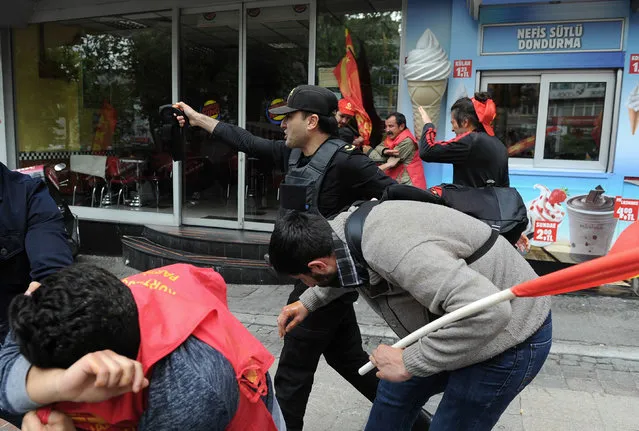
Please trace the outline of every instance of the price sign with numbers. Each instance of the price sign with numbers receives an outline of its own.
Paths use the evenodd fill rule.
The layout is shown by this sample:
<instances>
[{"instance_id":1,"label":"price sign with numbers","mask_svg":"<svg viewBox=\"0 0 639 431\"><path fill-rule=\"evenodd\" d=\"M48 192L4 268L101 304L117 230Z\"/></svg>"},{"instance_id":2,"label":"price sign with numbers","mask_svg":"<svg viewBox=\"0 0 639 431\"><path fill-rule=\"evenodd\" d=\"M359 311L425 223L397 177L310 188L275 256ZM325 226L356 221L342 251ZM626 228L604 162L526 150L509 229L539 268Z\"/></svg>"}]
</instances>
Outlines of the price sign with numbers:
<instances>
[{"instance_id":1,"label":"price sign with numbers","mask_svg":"<svg viewBox=\"0 0 639 431\"><path fill-rule=\"evenodd\" d=\"M453 78L472 78L472 60L455 60L453 70Z\"/></svg>"},{"instance_id":2,"label":"price sign with numbers","mask_svg":"<svg viewBox=\"0 0 639 431\"><path fill-rule=\"evenodd\" d=\"M614 216L620 220L633 222L639 219L639 200L633 199L624 199L618 195L615 199Z\"/></svg>"},{"instance_id":3,"label":"price sign with numbers","mask_svg":"<svg viewBox=\"0 0 639 431\"><path fill-rule=\"evenodd\" d=\"M639 74L639 54L632 54L630 57L629 72L627 73L634 74Z\"/></svg>"},{"instance_id":4,"label":"price sign with numbers","mask_svg":"<svg viewBox=\"0 0 639 431\"><path fill-rule=\"evenodd\" d=\"M558 222L548 222L544 221L536 220L534 226L534 235L533 239L536 241L545 242L554 242L557 240L557 236Z\"/></svg>"}]
</instances>

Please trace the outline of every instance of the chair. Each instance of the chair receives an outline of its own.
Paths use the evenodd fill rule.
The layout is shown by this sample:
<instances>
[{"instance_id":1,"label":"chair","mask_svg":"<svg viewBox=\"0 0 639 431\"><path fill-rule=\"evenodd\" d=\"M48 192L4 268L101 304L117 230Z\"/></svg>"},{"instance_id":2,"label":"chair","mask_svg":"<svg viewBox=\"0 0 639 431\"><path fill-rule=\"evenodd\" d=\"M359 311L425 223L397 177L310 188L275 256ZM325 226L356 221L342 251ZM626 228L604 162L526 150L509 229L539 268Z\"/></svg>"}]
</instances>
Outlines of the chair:
<instances>
[{"instance_id":1,"label":"chair","mask_svg":"<svg viewBox=\"0 0 639 431\"><path fill-rule=\"evenodd\" d=\"M135 176L135 167L130 165L123 170L121 160L115 156L108 156L106 164L106 175L108 176L107 187L107 192L109 197L108 204L111 203L111 187L113 184L121 186L120 187L115 205L119 206L121 197L123 205L125 204L125 200L128 193L129 184L136 183L137 180ZM108 203L104 202L106 206Z\"/></svg>"},{"instance_id":2,"label":"chair","mask_svg":"<svg viewBox=\"0 0 639 431\"><path fill-rule=\"evenodd\" d=\"M93 180L91 206L93 208L96 198L97 182L97 178L103 179L106 185L106 170L107 156L93 155L70 155L70 171L75 172L73 173L87 175ZM77 180L73 190L72 205L75 205L77 184ZM100 198L100 204L101 204L105 188L103 185Z\"/></svg>"}]
</instances>

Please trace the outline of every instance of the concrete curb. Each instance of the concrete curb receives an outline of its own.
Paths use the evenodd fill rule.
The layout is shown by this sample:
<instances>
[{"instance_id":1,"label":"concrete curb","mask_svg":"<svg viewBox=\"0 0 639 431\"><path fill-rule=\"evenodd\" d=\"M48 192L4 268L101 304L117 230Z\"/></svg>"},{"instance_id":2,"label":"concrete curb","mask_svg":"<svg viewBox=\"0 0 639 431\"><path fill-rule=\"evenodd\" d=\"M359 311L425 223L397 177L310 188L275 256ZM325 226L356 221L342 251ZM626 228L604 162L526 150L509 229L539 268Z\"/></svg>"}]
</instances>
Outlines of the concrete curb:
<instances>
[{"instance_id":1,"label":"concrete curb","mask_svg":"<svg viewBox=\"0 0 639 431\"><path fill-rule=\"evenodd\" d=\"M639 351L636 347L618 346L610 346L598 344L588 344L571 341L561 340L553 340L553 344L551 348L550 355L555 356L569 355L596 358L618 359L639 362ZM256 325L277 328L276 315L253 314L243 313L233 313L244 325ZM363 337L397 338L393 331L385 326L360 324L360 331Z\"/></svg>"}]
</instances>

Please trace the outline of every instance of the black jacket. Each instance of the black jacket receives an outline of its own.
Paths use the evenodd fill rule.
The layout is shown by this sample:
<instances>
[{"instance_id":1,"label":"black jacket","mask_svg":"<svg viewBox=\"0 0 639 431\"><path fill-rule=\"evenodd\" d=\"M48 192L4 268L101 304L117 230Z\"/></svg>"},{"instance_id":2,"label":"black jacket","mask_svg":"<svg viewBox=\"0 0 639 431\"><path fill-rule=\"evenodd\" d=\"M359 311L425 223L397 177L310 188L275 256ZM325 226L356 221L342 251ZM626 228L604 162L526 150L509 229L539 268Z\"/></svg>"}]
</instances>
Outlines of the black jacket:
<instances>
[{"instance_id":1,"label":"black jacket","mask_svg":"<svg viewBox=\"0 0 639 431\"><path fill-rule=\"evenodd\" d=\"M347 145L336 154L326 171L319 194L318 208L320 213L327 218L337 214L357 200L368 200L374 198L380 198L385 188L396 182L379 170L376 164L353 145ZM270 140L258 137L239 127L225 123L219 123L213 133L214 138L218 138L237 149L261 160L270 162L284 173L288 168L288 161L291 149L287 147L284 140ZM312 156L300 158L298 166L303 166L308 163Z\"/></svg>"},{"instance_id":2,"label":"black jacket","mask_svg":"<svg viewBox=\"0 0 639 431\"><path fill-rule=\"evenodd\" d=\"M453 183L474 187L484 187L488 180L494 180L497 187L509 187L508 154L505 145L497 138L482 132L470 132L460 135L449 141L435 141L436 131L434 125L430 123L424 126L423 133L419 143L420 156L423 161L430 162L453 163Z\"/></svg>"},{"instance_id":3,"label":"black jacket","mask_svg":"<svg viewBox=\"0 0 639 431\"><path fill-rule=\"evenodd\" d=\"M61 214L49 193L45 184L41 179L35 179L23 174L11 171L0 162L0 334L2 338L6 331L7 309L12 298L25 292L31 281L39 281L61 268L70 265L73 261Z\"/></svg>"}]
</instances>

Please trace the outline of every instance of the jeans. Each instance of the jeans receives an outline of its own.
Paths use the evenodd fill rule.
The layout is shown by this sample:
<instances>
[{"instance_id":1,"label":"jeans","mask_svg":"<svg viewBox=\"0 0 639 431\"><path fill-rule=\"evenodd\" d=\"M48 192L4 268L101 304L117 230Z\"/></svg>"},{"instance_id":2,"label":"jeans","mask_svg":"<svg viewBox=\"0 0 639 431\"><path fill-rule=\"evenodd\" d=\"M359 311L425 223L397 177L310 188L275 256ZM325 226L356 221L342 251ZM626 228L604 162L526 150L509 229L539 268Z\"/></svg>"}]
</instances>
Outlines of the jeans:
<instances>
[{"instance_id":1,"label":"jeans","mask_svg":"<svg viewBox=\"0 0 639 431\"><path fill-rule=\"evenodd\" d=\"M491 430L510 403L532 380L540 370L549 352L552 342L552 319L550 313L546 320L538 330L525 341L486 361L463 368L426 377L414 377L407 381L399 383L394 383L382 380L379 385L376 399L371 410L365 431L410 430L421 408L431 396L443 392L443 396L430 426L430 431L451 430Z\"/></svg>"}]
</instances>

